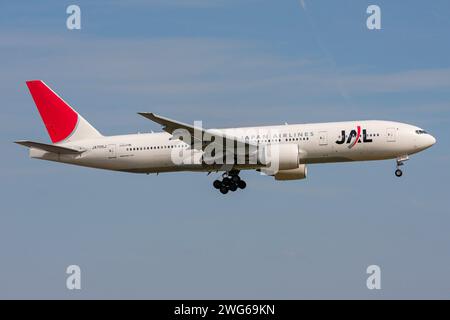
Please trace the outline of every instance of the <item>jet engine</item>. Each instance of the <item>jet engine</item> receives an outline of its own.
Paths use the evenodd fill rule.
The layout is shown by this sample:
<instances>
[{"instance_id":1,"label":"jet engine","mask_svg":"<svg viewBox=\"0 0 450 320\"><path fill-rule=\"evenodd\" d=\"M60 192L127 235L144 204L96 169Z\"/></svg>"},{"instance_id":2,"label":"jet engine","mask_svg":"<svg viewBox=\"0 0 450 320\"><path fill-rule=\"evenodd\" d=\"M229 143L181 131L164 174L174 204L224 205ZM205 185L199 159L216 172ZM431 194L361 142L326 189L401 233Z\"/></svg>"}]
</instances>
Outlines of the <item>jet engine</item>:
<instances>
[{"instance_id":1,"label":"jet engine","mask_svg":"<svg viewBox=\"0 0 450 320\"><path fill-rule=\"evenodd\" d=\"M282 170L286 170L297 169L299 166L299 150L298 145L294 144L277 144L275 145L269 145L265 147L263 154L261 157L260 161L268 167L264 171L272 172L275 173Z\"/></svg>"},{"instance_id":2,"label":"jet engine","mask_svg":"<svg viewBox=\"0 0 450 320\"><path fill-rule=\"evenodd\" d=\"M278 171L274 176L275 180L285 181L288 180L296 180L305 179L307 176L307 168L305 164L300 164L297 169L282 170Z\"/></svg>"}]
</instances>

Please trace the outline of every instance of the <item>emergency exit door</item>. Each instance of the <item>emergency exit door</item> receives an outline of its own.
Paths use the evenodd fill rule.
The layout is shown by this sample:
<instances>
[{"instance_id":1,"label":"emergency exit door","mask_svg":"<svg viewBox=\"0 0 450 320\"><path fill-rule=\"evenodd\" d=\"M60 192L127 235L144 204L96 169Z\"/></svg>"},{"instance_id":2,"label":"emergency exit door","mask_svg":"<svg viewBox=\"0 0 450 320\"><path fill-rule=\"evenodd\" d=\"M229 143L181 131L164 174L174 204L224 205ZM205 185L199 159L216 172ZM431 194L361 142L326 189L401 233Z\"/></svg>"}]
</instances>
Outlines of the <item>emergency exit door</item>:
<instances>
[{"instance_id":1,"label":"emergency exit door","mask_svg":"<svg viewBox=\"0 0 450 320\"><path fill-rule=\"evenodd\" d=\"M387 142L395 142L396 140L396 136L397 132L396 128L388 128L387 131Z\"/></svg>"},{"instance_id":2,"label":"emergency exit door","mask_svg":"<svg viewBox=\"0 0 450 320\"><path fill-rule=\"evenodd\" d=\"M110 144L109 146L108 144L107 151L107 158L110 159L115 159L117 156L116 151L117 153L116 148L116 144Z\"/></svg>"},{"instance_id":3,"label":"emergency exit door","mask_svg":"<svg viewBox=\"0 0 450 320\"><path fill-rule=\"evenodd\" d=\"M328 145L328 133L326 131L322 131L320 132L319 133L319 145L324 146Z\"/></svg>"}]
</instances>

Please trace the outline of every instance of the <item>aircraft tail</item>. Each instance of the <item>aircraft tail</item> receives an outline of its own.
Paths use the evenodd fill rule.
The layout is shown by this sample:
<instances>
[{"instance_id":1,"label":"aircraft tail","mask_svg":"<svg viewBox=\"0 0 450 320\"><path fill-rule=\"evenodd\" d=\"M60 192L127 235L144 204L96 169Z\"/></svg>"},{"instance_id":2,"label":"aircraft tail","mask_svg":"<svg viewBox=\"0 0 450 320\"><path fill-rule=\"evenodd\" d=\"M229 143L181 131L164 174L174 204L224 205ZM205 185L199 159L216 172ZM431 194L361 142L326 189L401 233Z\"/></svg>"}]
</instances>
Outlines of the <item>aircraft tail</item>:
<instances>
[{"instance_id":1,"label":"aircraft tail","mask_svg":"<svg viewBox=\"0 0 450 320\"><path fill-rule=\"evenodd\" d=\"M67 142L98 137L103 136L69 105L61 98L41 80L26 81L27 85L46 128L49 135L53 143Z\"/></svg>"}]
</instances>

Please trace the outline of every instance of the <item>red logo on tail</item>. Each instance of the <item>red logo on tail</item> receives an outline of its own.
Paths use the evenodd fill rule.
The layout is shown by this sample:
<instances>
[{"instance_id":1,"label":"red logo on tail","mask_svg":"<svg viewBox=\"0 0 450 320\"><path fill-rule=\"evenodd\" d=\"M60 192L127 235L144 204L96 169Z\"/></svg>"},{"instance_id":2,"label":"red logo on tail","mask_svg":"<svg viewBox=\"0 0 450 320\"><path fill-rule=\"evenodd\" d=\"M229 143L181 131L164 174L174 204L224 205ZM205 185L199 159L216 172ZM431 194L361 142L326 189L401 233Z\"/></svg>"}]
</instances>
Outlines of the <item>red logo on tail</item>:
<instances>
[{"instance_id":1,"label":"red logo on tail","mask_svg":"<svg viewBox=\"0 0 450 320\"><path fill-rule=\"evenodd\" d=\"M78 118L78 114L62 99L46 85L43 81L36 80L26 82L34 101L36 105L50 137L53 143L59 142L67 138L74 130L77 124Z\"/></svg>"}]
</instances>

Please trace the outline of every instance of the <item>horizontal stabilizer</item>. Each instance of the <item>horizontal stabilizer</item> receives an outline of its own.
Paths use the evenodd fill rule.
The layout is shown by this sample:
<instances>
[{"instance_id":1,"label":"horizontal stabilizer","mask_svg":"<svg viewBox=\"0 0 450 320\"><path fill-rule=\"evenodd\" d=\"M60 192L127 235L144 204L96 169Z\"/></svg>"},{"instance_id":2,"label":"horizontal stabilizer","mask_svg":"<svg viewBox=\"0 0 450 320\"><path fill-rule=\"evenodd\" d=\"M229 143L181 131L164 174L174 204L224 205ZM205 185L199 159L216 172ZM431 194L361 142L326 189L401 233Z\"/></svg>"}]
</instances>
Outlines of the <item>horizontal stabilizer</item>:
<instances>
[{"instance_id":1,"label":"horizontal stabilizer","mask_svg":"<svg viewBox=\"0 0 450 320\"><path fill-rule=\"evenodd\" d=\"M79 154L85 151L54 145L30 141L26 141L22 140L23 141L15 141L15 143L31 148L34 148L49 152L55 153L58 154Z\"/></svg>"}]
</instances>

